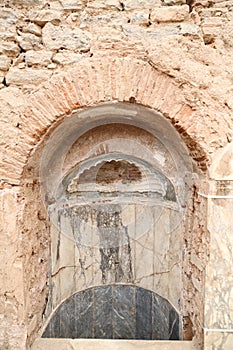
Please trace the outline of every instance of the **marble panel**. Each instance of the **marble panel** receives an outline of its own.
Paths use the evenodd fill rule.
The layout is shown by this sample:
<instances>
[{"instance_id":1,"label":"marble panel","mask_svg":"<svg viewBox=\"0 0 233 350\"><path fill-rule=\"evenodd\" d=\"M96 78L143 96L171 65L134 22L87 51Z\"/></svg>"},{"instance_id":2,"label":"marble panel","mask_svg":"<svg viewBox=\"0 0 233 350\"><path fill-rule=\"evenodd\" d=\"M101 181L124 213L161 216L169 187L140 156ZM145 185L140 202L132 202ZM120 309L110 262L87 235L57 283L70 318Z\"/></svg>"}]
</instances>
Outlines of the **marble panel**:
<instances>
[{"instance_id":1,"label":"marble panel","mask_svg":"<svg viewBox=\"0 0 233 350\"><path fill-rule=\"evenodd\" d=\"M182 281L181 277L182 269L182 243L183 235L182 226L180 222L181 217L179 212L166 208L161 209L154 207L154 219L155 223L154 228L154 277L153 290L158 294L162 295L173 303L178 308L178 301L180 298L182 287Z\"/></svg>"},{"instance_id":2,"label":"marble panel","mask_svg":"<svg viewBox=\"0 0 233 350\"><path fill-rule=\"evenodd\" d=\"M136 321L135 298L135 288L132 286L127 286L115 285L113 293L114 299L113 306L113 322L114 326L113 329L114 335L113 333L113 338L118 339L136 339Z\"/></svg>"},{"instance_id":3,"label":"marble panel","mask_svg":"<svg viewBox=\"0 0 233 350\"><path fill-rule=\"evenodd\" d=\"M51 237L51 273L53 274L57 272L60 266L60 262L58 258L59 256L59 248L60 236L60 232L57 226L57 225L54 224L54 222L55 221L51 221L50 233ZM57 220L57 217L54 219ZM53 220L53 218L51 219Z\"/></svg>"},{"instance_id":4,"label":"marble panel","mask_svg":"<svg viewBox=\"0 0 233 350\"><path fill-rule=\"evenodd\" d=\"M233 272L232 268L233 254L233 223L232 219L233 205L233 199L210 199L208 209L208 227L211 234L210 249L210 255L206 273L205 288L205 327L208 329L233 329Z\"/></svg>"},{"instance_id":5,"label":"marble panel","mask_svg":"<svg viewBox=\"0 0 233 350\"><path fill-rule=\"evenodd\" d=\"M153 293L152 310L153 325L152 332L152 339L165 340L169 339L170 334L169 329L170 317L169 319L170 313L170 308L168 303L163 301L165 300L158 295L154 294Z\"/></svg>"},{"instance_id":6,"label":"marble panel","mask_svg":"<svg viewBox=\"0 0 233 350\"><path fill-rule=\"evenodd\" d=\"M52 319L47 326L42 336L44 338L59 338L60 332L60 313L58 312L53 315Z\"/></svg>"},{"instance_id":7,"label":"marble panel","mask_svg":"<svg viewBox=\"0 0 233 350\"><path fill-rule=\"evenodd\" d=\"M73 310L75 322L75 338L93 338L93 314L94 310L93 299L93 290L91 289L87 289L87 290L74 294L75 312Z\"/></svg>"},{"instance_id":8,"label":"marble panel","mask_svg":"<svg viewBox=\"0 0 233 350\"><path fill-rule=\"evenodd\" d=\"M75 291L75 281L74 277L75 273L75 268L73 267L67 267L62 269L61 269L59 273L60 279L60 302L65 299L71 296Z\"/></svg>"},{"instance_id":9,"label":"marble panel","mask_svg":"<svg viewBox=\"0 0 233 350\"><path fill-rule=\"evenodd\" d=\"M75 309L75 299L73 298L69 298L62 304L59 311L60 317L60 338L76 338L77 334L76 329L76 319L74 311Z\"/></svg>"},{"instance_id":10,"label":"marble panel","mask_svg":"<svg viewBox=\"0 0 233 350\"><path fill-rule=\"evenodd\" d=\"M60 275L59 273L52 276L50 287L50 293L52 304L52 309L54 309L61 301L61 296L60 279Z\"/></svg>"},{"instance_id":11,"label":"marble panel","mask_svg":"<svg viewBox=\"0 0 233 350\"><path fill-rule=\"evenodd\" d=\"M178 340L180 337L180 328L179 323L180 323L179 319L179 315L178 314L175 310L176 309L172 308L169 304L170 311L169 309L169 338L167 339L174 340Z\"/></svg>"},{"instance_id":12,"label":"marble panel","mask_svg":"<svg viewBox=\"0 0 233 350\"><path fill-rule=\"evenodd\" d=\"M99 270L100 262L100 260L98 250L90 247L80 245L75 247L75 276L74 274L75 281L76 291L84 289L89 287L93 285L93 276L95 272L95 269ZM100 284L101 280L102 279L98 279L96 284ZM95 260L96 260L98 259L97 263L95 265Z\"/></svg>"},{"instance_id":13,"label":"marble panel","mask_svg":"<svg viewBox=\"0 0 233 350\"><path fill-rule=\"evenodd\" d=\"M153 207L146 206L141 205L137 205L136 207L135 205L135 234L134 238L135 240L139 240L143 238L142 237L150 231L152 231L154 223L153 218Z\"/></svg>"},{"instance_id":14,"label":"marble panel","mask_svg":"<svg viewBox=\"0 0 233 350\"><path fill-rule=\"evenodd\" d=\"M127 228L130 239L135 239L135 218L136 206L135 204L129 205L123 205L122 203L121 207L121 211L122 225Z\"/></svg>"},{"instance_id":15,"label":"marble panel","mask_svg":"<svg viewBox=\"0 0 233 350\"><path fill-rule=\"evenodd\" d=\"M51 336L51 328L52 322L49 322L43 333L42 338L50 338Z\"/></svg>"},{"instance_id":16,"label":"marble panel","mask_svg":"<svg viewBox=\"0 0 233 350\"><path fill-rule=\"evenodd\" d=\"M209 332L205 332L204 339L204 350L232 350L233 346L233 330L230 332L224 332L224 330L216 332L213 331Z\"/></svg>"},{"instance_id":17,"label":"marble panel","mask_svg":"<svg viewBox=\"0 0 233 350\"><path fill-rule=\"evenodd\" d=\"M112 322L113 314L112 304L113 296L112 286L102 286L100 287L96 287L94 290L94 338L101 338L112 339L113 337L113 326Z\"/></svg>"},{"instance_id":18,"label":"marble panel","mask_svg":"<svg viewBox=\"0 0 233 350\"><path fill-rule=\"evenodd\" d=\"M60 263L60 267L67 266L74 266L75 260L75 255L74 251L75 247L72 230L71 221L70 217L65 213L61 213L59 217L60 235L59 234L60 241L57 242L58 246L58 251L57 249L58 254L57 259L59 259Z\"/></svg>"},{"instance_id":19,"label":"marble panel","mask_svg":"<svg viewBox=\"0 0 233 350\"><path fill-rule=\"evenodd\" d=\"M152 339L152 293L142 288L137 288L136 291L136 339L138 339L147 340Z\"/></svg>"},{"instance_id":20,"label":"marble panel","mask_svg":"<svg viewBox=\"0 0 233 350\"><path fill-rule=\"evenodd\" d=\"M135 284L151 289L153 288L153 275L154 271L153 260L153 231L149 230L141 236L136 239L133 248L134 263L135 279ZM147 282L149 278L149 283Z\"/></svg>"},{"instance_id":21,"label":"marble panel","mask_svg":"<svg viewBox=\"0 0 233 350\"><path fill-rule=\"evenodd\" d=\"M93 248L92 251L93 260L92 261L92 274L91 285L98 285L102 284L102 272L100 268L101 262L101 255L99 249L100 248Z\"/></svg>"}]
</instances>

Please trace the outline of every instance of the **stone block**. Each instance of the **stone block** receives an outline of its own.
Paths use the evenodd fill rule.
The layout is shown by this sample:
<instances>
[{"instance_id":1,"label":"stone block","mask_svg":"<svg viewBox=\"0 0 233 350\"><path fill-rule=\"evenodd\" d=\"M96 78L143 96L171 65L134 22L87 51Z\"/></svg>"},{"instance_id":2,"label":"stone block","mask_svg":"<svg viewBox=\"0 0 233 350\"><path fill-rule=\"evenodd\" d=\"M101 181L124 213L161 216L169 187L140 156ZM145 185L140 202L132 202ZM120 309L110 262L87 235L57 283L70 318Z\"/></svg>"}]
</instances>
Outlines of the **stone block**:
<instances>
[{"instance_id":1,"label":"stone block","mask_svg":"<svg viewBox=\"0 0 233 350\"><path fill-rule=\"evenodd\" d=\"M62 26L58 27L48 22L44 27L42 31L43 42L45 46L48 50L58 50L62 48L70 50L83 52L88 51L90 47L90 40L88 36L81 29L77 28L71 28L67 26Z\"/></svg>"},{"instance_id":2,"label":"stone block","mask_svg":"<svg viewBox=\"0 0 233 350\"><path fill-rule=\"evenodd\" d=\"M45 25L48 21L49 22L56 24L60 23L62 16L62 11L50 10L41 10L39 11L33 11L29 16L31 21L41 26Z\"/></svg>"},{"instance_id":3,"label":"stone block","mask_svg":"<svg viewBox=\"0 0 233 350\"><path fill-rule=\"evenodd\" d=\"M40 48L41 46L41 38L33 34L29 33L21 33L17 38L19 45L22 49L26 51Z\"/></svg>"},{"instance_id":4,"label":"stone block","mask_svg":"<svg viewBox=\"0 0 233 350\"><path fill-rule=\"evenodd\" d=\"M148 1L142 0L126 0L122 2L124 3L124 9L126 10L143 9L147 8L151 9L158 6L161 6L161 1L159 0L146 0Z\"/></svg>"},{"instance_id":5,"label":"stone block","mask_svg":"<svg viewBox=\"0 0 233 350\"><path fill-rule=\"evenodd\" d=\"M81 0L61 0L60 3L61 3L63 8L66 10L81 10L83 6L83 1Z\"/></svg>"},{"instance_id":6,"label":"stone block","mask_svg":"<svg viewBox=\"0 0 233 350\"><path fill-rule=\"evenodd\" d=\"M17 20L17 16L14 10L5 8L1 8L0 15L0 21L1 25L4 25L4 23L6 27L9 26L16 24Z\"/></svg>"},{"instance_id":7,"label":"stone block","mask_svg":"<svg viewBox=\"0 0 233 350\"><path fill-rule=\"evenodd\" d=\"M0 23L0 40L4 41L2 42L9 41L15 41L17 36L16 29L15 27L7 27L7 28L3 25Z\"/></svg>"},{"instance_id":8,"label":"stone block","mask_svg":"<svg viewBox=\"0 0 233 350\"><path fill-rule=\"evenodd\" d=\"M185 35L195 35L193 36L199 35L200 31L200 27L198 25L187 23L181 23L180 26L180 34Z\"/></svg>"},{"instance_id":9,"label":"stone block","mask_svg":"<svg viewBox=\"0 0 233 350\"><path fill-rule=\"evenodd\" d=\"M149 12L135 12L137 13L133 13L131 17L130 22L134 24L148 25L149 21Z\"/></svg>"},{"instance_id":10,"label":"stone block","mask_svg":"<svg viewBox=\"0 0 233 350\"><path fill-rule=\"evenodd\" d=\"M2 55L0 57L0 70L3 71L7 71L9 69L11 61L10 58L6 57L8 56Z\"/></svg>"},{"instance_id":11,"label":"stone block","mask_svg":"<svg viewBox=\"0 0 233 350\"><path fill-rule=\"evenodd\" d=\"M10 57L16 57L20 53L20 49L18 45L13 42L2 42L4 41L0 42L0 54L2 54L6 55Z\"/></svg>"},{"instance_id":12,"label":"stone block","mask_svg":"<svg viewBox=\"0 0 233 350\"><path fill-rule=\"evenodd\" d=\"M2 83L4 79L5 75L3 71L0 71L0 83Z\"/></svg>"},{"instance_id":13,"label":"stone block","mask_svg":"<svg viewBox=\"0 0 233 350\"><path fill-rule=\"evenodd\" d=\"M29 23L28 25L22 28L22 31L26 33L30 33L35 35L37 36L41 36L41 27L38 25L34 23Z\"/></svg>"},{"instance_id":14,"label":"stone block","mask_svg":"<svg viewBox=\"0 0 233 350\"><path fill-rule=\"evenodd\" d=\"M73 51L64 50L60 52L59 52L53 56L53 62L58 63L56 64L66 65L78 62L83 58L82 54L71 52Z\"/></svg>"},{"instance_id":15,"label":"stone block","mask_svg":"<svg viewBox=\"0 0 233 350\"><path fill-rule=\"evenodd\" d=\"M183 5L187 3L187 1L185 0L162 0L162 2L166 5L170 5L168 6L173 5Z\"/></svg>"},{"instance_id":16,"label":"stone block","mask_svg":"<svg viewBox=\"0 0 233 350\"><path fill-rule=\"evenodd\" d=\"M121 4L119 0L93 0L89 2L88 3L87 7L94 8L99 9L99 8L108 10L116 8L114 9L122 10L124 7L125 6Z\"/></svg>"},{"instance_id":17,"label":"stone block","mask_svg":"<svg viewBox=\"0 0 233 350\"><path fill-rule=\"evenodd\" d=\"M153 9L152 13L151 14L151 21L154 22L180 22L184 20L188 17L189 13L189 6L187 5L183 5L181 6L175 6L169 7L157 8Z\"/></svg>"},{"instance_id":18,"label":"stone block","mask_svg":"<svg viewBox=\"0 0 233 350\"><path fill-rule=\"evenodd\" d=\"M42 69L36 69L30 68L20 69L16 67L12 67L9 71L6 76L6 79L7 85L16 85L20 86L27 85L37 85L41 83L49 78L51 74L50 72Z\"/></svg>"},{"instance_id":19,"label":"stone block","mask_svg":"<svg viewBox=\"0 0 233 350\"><path fill-rule=\"evenodd\" d=\"M25 53L25 61L28 66L34 66L32 65L43 66L48 66L52 61L51 62L52 57L52 53L53 52L41 50L43 51L36 51L30 50Z\"/></svg>"}]
</instances>

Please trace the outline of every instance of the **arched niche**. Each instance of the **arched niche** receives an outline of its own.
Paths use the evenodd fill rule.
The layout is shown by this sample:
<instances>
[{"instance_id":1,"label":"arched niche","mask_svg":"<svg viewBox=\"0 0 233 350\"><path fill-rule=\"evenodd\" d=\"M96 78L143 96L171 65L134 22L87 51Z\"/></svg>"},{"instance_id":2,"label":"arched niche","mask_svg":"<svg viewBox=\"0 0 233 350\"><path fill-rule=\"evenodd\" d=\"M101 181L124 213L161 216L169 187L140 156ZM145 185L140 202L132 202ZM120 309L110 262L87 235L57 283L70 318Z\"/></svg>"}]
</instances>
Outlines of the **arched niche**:
<instances>
[{"instance_id":1,"label":"arched niche","mask_svg":"<svg viewBox=\"0 0 233 350\"><path fill-rule=\"evenodd\" d=\"M75 113L62 123L49 138L43 151L40 164L41 192L50 217L51 251L50 292L45 314L46 319L58 307L63 300L69 298L73 293L96 286L119 283L128 284L147 289L173 304L178 311L181 325L183 302L183 244L185 225L185 218L192 182L192 163L185 145L176 131L162 115L139 105L124 103L113 103L91 108ZM182 331L178 335L182 339Z\"/></svg>"},{"instance_id":2,"label":"arched niche","mask_svg":"<svg viewBox=\"0 0 233 350\"><path fill-rule=\"evenodd\" d=\"M40 316L43 309L43 323L40 334L50 318L61 303L75 293L96 286L112 284L127 284L146 289L159 295L173 306L179 315L180 338L192 339L193 324L200 340L202 317L202 295L203 268L194 275L201 279L199 286L189 273L194 260L193 255L200 249L194 244L197 239L198 224L194 222L193 209L197 200L193 196L193 162L181 137L171 124L159 113L151 109L136 104L115 102L79 110L68 117L54 129L49 131L29 160L24 175L24 195L26 199L23 220L23 226L27 229L29 223L36 229L28 232L31 238L25 242L25 251L31 250L30 264L26 262L27 274L34 276L29 285L35 285L41 298L34 299L35 288L29 288L28 309L34 309L35 313L29 315L36 328L40 322ZM83 202L76 185L83 184L96 176L100 179L94 185L103 186L103 171L109 171L103 197L99 196L99 202L94 204L92 195ZM106 188L113 186L128 186L130 196L125 196L125 191L118 195L115 204L109 200ZM105 243L111 232L122 238L110 249ZM134 175L129 183L120 183L119 170L126 173L132 171ZM195 212L195 219L199 222L204 212L203 207L199 210L199 200ZM187 324L182 322L183 318L188 319L189 336L186 338ZM197 299L201 306L192 311ZM92 192L98 195L100 191L96 186ZM81 240L77 232L81 232L81 238L86 236L86 241ZM43 279L49 287L44 287L45 283L36 283ZM43 204L46 209L49 220L46 219ZM34 271L29 270L33 260ZM117 170L112 176L112 167ZM135 188L140 190L136 197ZM100 234L104 238L100 244ZM190 266L190 255L193 259ZM111 226L114 221L115 229Z\"/></svg>"}]
</instances>

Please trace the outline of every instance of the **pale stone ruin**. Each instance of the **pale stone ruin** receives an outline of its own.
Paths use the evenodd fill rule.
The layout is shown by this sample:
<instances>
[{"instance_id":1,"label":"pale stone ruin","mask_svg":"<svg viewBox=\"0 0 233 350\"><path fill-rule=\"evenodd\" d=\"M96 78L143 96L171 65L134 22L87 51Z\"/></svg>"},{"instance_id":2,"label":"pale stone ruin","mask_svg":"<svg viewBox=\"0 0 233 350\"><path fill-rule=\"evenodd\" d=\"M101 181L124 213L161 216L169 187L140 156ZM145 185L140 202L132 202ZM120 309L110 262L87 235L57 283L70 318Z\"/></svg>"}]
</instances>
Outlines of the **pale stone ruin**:
<instances>
[{"instance_id":1,"label":"pale stone ruin","mask_svg":"<svg viewBox=\"0 0 233 350\"><path fill-rule=\"evenodd\" d=\"M0 199L1 241L0 250L0 350L125 349L233 350L233 274L232 270L233 246L233 186L233 62L233 0L1 0L0 5L0 98L1 166Z\"/></svg>"}]
</instances>

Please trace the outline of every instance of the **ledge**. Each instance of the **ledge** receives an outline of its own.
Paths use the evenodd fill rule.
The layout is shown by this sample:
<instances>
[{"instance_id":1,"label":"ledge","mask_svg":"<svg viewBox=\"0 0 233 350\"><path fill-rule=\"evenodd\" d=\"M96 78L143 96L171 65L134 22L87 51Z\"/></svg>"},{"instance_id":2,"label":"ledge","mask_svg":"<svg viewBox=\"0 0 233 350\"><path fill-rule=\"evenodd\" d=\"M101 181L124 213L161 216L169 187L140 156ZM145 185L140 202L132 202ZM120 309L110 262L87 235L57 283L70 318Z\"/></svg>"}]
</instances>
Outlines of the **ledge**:
<instances>
[{"instance_id":1,"label":"ledge","mask_svg":"<svg viewBox=\"0 0 233 350\"><path fill-rule=\"evenodd\" d=\"M156 341L136 340L96 339L68 339L40 338L35 341L31 349L32 350L91 350L150 350L194 350L193 343L190 341Z\"/></svg>"}]
</instances>

